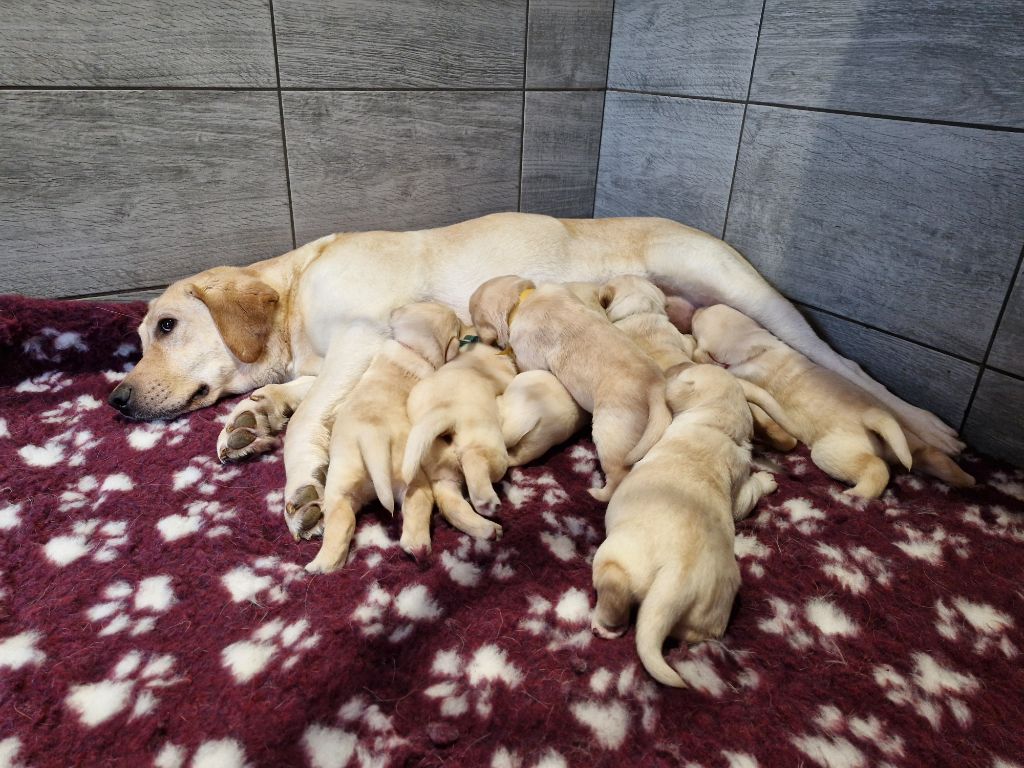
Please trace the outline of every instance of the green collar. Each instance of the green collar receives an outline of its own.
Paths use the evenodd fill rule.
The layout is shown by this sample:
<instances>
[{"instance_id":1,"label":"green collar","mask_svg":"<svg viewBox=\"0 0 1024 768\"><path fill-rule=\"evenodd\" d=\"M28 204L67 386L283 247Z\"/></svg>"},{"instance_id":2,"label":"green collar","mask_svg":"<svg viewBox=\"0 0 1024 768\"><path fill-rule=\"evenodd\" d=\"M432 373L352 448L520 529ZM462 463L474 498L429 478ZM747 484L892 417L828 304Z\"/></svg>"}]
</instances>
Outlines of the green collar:
<instances>
[{"instance_id":1,"label":"green collar","mask_svg":"<svg viewBox=\"0 0 1024 768\"><path fill-rule=\"evenodd\" d=\"M475 335L468 335L459 340L459 347L461 348L475 343L479 341L479 336Z\"/></svg>"}]
</instances>

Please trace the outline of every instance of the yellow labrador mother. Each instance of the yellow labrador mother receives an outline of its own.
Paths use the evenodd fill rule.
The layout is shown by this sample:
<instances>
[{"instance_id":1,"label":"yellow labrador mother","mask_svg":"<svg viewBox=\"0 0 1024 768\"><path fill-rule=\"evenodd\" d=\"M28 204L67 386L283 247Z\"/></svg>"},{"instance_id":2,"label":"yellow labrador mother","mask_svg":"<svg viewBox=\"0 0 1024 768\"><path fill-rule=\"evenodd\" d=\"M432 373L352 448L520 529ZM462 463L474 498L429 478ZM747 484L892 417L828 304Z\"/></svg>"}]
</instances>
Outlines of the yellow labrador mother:
<instances>
[{"instance_id":1,"label":"yellow labrador mother","mask_svg":"<svg viewBox=\"0 0 1024 768\"><path fill-rule=\"evenodd\" d=\"M284 454L286 473L286 520L293 534L308 535L295 511L321 495L329 443L329 415L337 401L351 389L386 338L389 315L395 308L421 299L446 303L465 317L469 297L478 285L495 276L518 273L536 281L606 281L619 274L644 275L670 294L683 296L698 306L724 302L751 317L817 363L864 387L891 408L905 425L931 445L949 454L963 448L953 431L933 415L901 401L818 338L793 306L767 283L738 252L716 237L665 219L639 218L562 220L540 215L502 212L443 228L422 231L342 233L325 237L283 255L242 268L218 267L174 284L152 302L139 330L143 347L143 359L110 395L109 403L130 418L168 418L209 405L224 395L256 391L234 409L217 444L221 460L236 459L270 449L290 416L291 421Z\"/></svg>"}]
</instances>

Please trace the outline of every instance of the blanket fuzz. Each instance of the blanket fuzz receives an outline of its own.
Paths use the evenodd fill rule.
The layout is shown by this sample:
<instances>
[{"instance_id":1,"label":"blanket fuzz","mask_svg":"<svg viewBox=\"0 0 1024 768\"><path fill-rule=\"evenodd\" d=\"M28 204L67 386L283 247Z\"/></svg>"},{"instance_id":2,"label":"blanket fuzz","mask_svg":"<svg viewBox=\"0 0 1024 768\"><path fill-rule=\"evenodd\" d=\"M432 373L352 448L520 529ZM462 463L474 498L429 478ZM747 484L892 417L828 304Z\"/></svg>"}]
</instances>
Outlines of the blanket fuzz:
<instances>
[{"instance_id":1,"label":"blanket fuzz","mask_svg":"<svg viewBox=\"0 0 1024 768\"><path fill-rule=\"evenodd\" d=\"M502 486L501 541L480 543L435 521L432 558L418 566L398 548L399 523L377 506L362 514L350 563L337 575L309 577L303 569L319 542L293 543L282 520L283 467L279 453L237 466L217 463L214 444L231 401L171 422L129 423L104 404L105 396L138 356L137 325L143 305L65 303L0 298L0 766L139 766L217 768L248 766L494 766L498 768L643 765L748 768L755 766L1014 766L1024 762L1024 731L1017 723L1024 686L1024 472L970 455L964 461L979 487L955 492L927 478L902 474L878 502L854 503L801 452L765 455L780 485L738 529L736 548L744 579L725 640L666 653L691 688L679 691L658 687L638 665L632 633L611 642L591 636L590 560L603 534L603 507L586 494L598 469L592 445L583 438L508 476Z\"/></svg>"}]
</instances>

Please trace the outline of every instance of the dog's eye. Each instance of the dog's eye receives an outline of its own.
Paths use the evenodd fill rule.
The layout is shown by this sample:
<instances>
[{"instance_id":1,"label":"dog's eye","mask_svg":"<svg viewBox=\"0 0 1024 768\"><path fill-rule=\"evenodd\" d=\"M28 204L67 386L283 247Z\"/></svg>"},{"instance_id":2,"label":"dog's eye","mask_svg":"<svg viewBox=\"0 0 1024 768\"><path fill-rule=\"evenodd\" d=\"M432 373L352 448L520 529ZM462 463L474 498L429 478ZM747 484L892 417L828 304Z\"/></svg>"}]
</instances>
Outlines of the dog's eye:
<instances>
[{"instance_id":1,"label":"dog's eye","mask_svg":"<svg viewBox=\"0 0 1024 768\"><path fill-rule=\"evenodd\" d=\"M158 323L158 328L161 333L166 334L171 332L176 325L176 319L172 318L163 318Z\"/></svg>"}]
</instances>

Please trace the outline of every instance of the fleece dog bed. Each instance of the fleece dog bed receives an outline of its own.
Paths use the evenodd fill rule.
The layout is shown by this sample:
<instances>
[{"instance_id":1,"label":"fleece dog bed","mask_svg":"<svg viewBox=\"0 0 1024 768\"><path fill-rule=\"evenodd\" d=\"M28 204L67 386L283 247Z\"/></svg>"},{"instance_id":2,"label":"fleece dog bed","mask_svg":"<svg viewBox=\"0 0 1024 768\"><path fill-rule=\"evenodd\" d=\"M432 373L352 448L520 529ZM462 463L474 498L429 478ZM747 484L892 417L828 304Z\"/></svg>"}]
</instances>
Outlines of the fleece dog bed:
<instances>
[{"instance_id":1,"label":"fleece dog bed","mask_svg":"<svg viewBox=\"0 0 1024 768\"><path fill-rule=\"evenodd\" d=\"M337 575L310 577L303 569L319 542L294 543L282 522L283 466L278 452L241 465L219 465L214 444L231 401L168 423L127 423L103 402L138 353L136 327L143 306L47 302L5 297L0 311L0 766L319 766L679 766L1009 766L1024 762L1024 731L1018 723L1024 688L1024 473L969 455L964 464L981 484L961 493L916 475L898 475L884 499L854 504L800 452L760 455L777 466L778 487L738 529L736 547L744 579L724 641L668 650L668 658L692 687L681 692L657 687L637 662L633 634L611 642L590 635L590 559L602 535L602 507L585 493L597 470L594 448L584 438L552 452L543 462L514 471L502 486L501 541L477 542L435 521L432 558L418 565L398 549L399 522L377 506L362 513L351 562Z\"/></svg>"}]
</instances>

